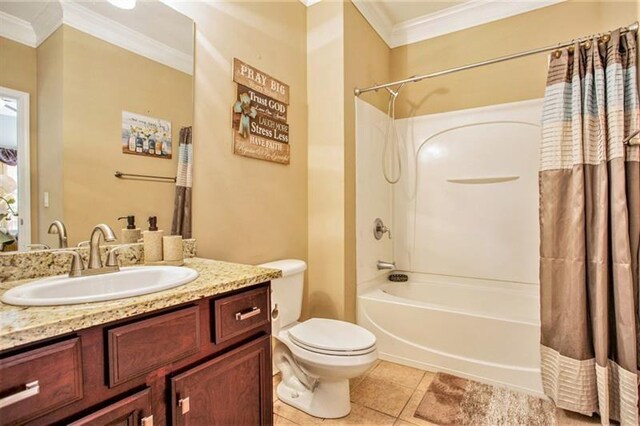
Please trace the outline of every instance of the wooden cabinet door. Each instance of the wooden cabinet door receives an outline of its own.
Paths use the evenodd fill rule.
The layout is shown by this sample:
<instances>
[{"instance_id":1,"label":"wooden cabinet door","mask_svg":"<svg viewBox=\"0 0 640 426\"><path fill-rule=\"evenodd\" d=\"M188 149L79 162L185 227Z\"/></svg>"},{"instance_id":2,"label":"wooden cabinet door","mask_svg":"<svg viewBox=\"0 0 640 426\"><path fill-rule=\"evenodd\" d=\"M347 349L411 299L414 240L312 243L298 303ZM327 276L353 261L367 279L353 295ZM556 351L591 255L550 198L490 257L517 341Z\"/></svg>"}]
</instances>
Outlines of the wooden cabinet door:
<instances>
[{"instance_id":1,"label":"wooden cabinet door","mask_svg":"<svg viewBox=\"0 0 640 426\"><path fill-rule=\"evenodd\" d=\"M271 345L269 336L264 336L230 352L195 367L171 379L172 408L174 424L198 426L203 425L272 425L272 412Z\"/></svg>"},{"instance_id":2,"label":"wooden cabinet door","mask_svg":"<svg viewBox=\"0 0 640 426\"><path fill-rule=\"evenodd\" d=\"M84 417L70 424L71 426L153 426L153 417L151 413L151 392L148 388L135 394L120 400L106 407Z\"/></svg>"}]
</instances>

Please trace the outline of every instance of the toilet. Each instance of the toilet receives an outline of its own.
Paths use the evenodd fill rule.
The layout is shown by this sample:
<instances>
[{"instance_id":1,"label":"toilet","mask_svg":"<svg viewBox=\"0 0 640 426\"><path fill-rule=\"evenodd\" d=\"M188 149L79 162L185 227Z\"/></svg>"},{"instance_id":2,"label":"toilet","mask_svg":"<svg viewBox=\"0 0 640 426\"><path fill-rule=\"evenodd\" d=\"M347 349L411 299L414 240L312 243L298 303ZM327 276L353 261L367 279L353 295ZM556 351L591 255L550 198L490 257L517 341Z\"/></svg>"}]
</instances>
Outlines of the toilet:
<instances>
[{"instance_id":1,"label":"toilet","mask_svg":"<svg viewBox=\"0 0 640 426\"><path fill-rule=\"evenodd\" d=\"M348 415L351 409L349 387L349 379L359 376L371 368L377 359L376 338L371 332L357 325L339 320L315 318L300 322L303 292L305 261L291 259L275 261L259 266L282 270L282 278L271 281L272 332L275 342L273 357L274 365L282 374L282 380L277 388L277 396L281 401L313 416L323 418L339 418Z\"/></svg>"}]
</instances>

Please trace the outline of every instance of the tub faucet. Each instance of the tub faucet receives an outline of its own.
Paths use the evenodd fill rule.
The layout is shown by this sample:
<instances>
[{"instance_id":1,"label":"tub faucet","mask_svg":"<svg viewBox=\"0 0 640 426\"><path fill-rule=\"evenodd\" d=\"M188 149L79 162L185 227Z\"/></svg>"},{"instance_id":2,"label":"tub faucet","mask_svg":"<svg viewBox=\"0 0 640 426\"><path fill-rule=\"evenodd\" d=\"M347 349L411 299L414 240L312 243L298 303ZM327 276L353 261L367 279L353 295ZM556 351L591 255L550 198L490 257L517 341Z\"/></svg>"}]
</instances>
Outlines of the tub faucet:
<instances>
[{"instance_id":1,"label":"tub faucet","mask_svg":"<svg viewBox=\"0 0 640 426\"><path fill-rule=\"evenodd\" d=\"M396 267L395 262L389 262L378 260L377 265L377 269L380 270L392 270L396 269Z\"/></svg>"},{"instance_id":2,"label":"tub faucet","mask_svg":"<svg viewBox=\"0 0 640 426\"><path fill-rule=\"evenodd\" d=\"M50 225L48 229L48 234L58 234L59 248L68 248L68 236L66 228L63 222L59 220L54 220Z\"/></svg>"}]
</instances>

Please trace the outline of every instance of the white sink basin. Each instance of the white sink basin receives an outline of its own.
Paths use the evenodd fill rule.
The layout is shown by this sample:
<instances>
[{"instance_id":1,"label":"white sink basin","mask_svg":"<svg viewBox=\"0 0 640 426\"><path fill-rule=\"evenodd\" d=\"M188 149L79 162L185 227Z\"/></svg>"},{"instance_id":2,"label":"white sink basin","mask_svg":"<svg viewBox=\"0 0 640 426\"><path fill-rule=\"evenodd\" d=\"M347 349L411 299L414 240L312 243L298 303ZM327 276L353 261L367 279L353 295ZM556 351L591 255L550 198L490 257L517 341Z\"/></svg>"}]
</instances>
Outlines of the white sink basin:
<instances>
[{"instance_id":1,"label":"white sink basin","mask_svg":"<svg viewBox=\"0 0 640 426\"><path fill-rule=\"evenodd\" d=\"M99 275L70 278L66 275L47 278L12 288L4 293L1 299L6 304L25 306L40 306L65 305L112 300L147 294L169 289L191 282L197 278L198 272L190 268L170 266L135 266L123 268L118 272Z\"/></svg>"}]
</instances>

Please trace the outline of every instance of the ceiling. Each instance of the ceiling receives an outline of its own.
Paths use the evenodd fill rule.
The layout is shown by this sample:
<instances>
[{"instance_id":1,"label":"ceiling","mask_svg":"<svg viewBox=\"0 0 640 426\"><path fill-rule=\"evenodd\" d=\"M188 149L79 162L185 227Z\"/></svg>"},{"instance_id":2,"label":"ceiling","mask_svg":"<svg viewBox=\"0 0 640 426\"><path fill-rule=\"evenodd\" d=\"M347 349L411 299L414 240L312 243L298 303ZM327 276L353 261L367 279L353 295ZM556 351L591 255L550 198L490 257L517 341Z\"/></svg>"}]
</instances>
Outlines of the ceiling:
<instances>
[{"instance_id":1,"label":"ceiling","mask_svg":"<svg viewBox=\"0 0 640 426\"><path fill-rule=\"evenodd\" d=\"M0 2L0 10L11 15L28 22L32 22L47 8L47 3L42 1L38 2L34 1L20 1L4 2Z\"/></svg>"},{"instance_id":2,"label":"ceiling","mask_svg":"<svg viewBox=\"0 0 640 426\"><path fill-rule=\"evenodd\" d=\"M353 0L354 4L386 43L392 48L436 37L453 32L480 25L555 4L567 0L416 0L412 1L394 0Z\"/></svg>"},{"instance_id":3,"label":"ceiling","mask_svg":"<svg viewBox=\"0 0 640 426\"><path fill-rule=\"evenodd\" d=\"M192 20L160 1L138 1L135 9L127 10L117 8L105 0L97 1L72 1L68 0L34 1L0 1L0 35L33 47L38 46L63 23L84 32L126 49L191 74L194 44Z\"/></svg>"}]
</instances>

